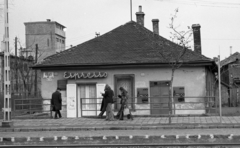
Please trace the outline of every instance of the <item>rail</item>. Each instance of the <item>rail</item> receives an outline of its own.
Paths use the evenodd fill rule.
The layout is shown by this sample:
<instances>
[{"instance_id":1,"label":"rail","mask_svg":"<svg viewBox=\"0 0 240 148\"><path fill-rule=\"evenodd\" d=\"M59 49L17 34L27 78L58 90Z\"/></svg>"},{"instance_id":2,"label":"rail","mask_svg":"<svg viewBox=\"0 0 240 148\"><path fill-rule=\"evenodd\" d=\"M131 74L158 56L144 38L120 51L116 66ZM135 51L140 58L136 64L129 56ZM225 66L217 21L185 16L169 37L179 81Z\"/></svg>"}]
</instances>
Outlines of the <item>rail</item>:
<instances>
[{"instance_id":1,"label":"rail","mask_svg":"<svg viewBox=\"0 0 240 148\"><path fill-rule=\"evenodd\" d=\"M217 114L217 110L216 105L214 101L215 97L204 96L206 97L185 96L182 100L179 100L179 97L173 97L172 104L171 106L169 99L169 96L155 96L153 97L146 97L138 98L140 97L133 98L129 98L128 105L133 113L135 114L133 115L139 115L160 116L169 115L171 110L172 115L187 115L189 114L200 115L206 114L211 115L215 115ZM82 98L80 99L81 109L81 115L82 117L87 116L97 116L100 112L102 98ZM114 98L113 110L116 112L120 109L120 98Z\"/></svg>"},{"instance_id":2,"label":"rail","mask_svg":"<svg viewBox=\"0 0 240 148\"><path fill-rule=\"evenodd\" d=\"M12 117L14 118L18 117L22 117L31 115L36 114L40 116L43 115L41 116L47 115L47 117L52 116L52 112L50 110L50 100L52 99L45 99L39 98L41 99L35 98L30 98L26 99L14 99L14 103L12 111ZM67 106L65 105L64 105L62 106Z\"/></svg>"}]
</instances>

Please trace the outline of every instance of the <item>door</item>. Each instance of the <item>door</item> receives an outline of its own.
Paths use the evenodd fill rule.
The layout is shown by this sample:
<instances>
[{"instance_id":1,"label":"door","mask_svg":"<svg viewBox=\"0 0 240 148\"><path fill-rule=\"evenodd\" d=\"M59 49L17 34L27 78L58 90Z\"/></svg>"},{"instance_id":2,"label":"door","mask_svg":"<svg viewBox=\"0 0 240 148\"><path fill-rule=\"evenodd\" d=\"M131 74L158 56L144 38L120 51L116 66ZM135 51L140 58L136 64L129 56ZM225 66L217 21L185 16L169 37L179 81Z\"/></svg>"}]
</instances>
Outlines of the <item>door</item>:
<instances>
[{"instance_id":1,"label":"door","mask_svg":"<svg viewBox=\"0 0 240 148\"><path fill-rule=\"evenodd\" d=\"M85 116L96 116L97 114L97 105L96 88L96 84L83 84L85 85L80 85L78 86L78 90L79 108L78 117ZM81 111L82 108L82 113L80 113ZM80 100L81 98L81 102Z\"/></svg>"},{"instance_id":2,"label":"door","mask_svg":"<svg viewBox=\"0 0 240 148\"><path fill-rule=\"evenodd\" d=\"M150 82L150 103L151 103L150 107L151 111L151 115L155 115L168 114L169 110L168 106L169 98L169 90L170 82L162 82L156 81L154 82Z\"/></svg>"},{"instance_id":3,"label":"door","mask_svg":"<svg viewBox=\"0 0 240 148\"><path fill-rule=\"evenodd\" d=\"M128 92L128 105L132 107L133 108L134 99L133 96L134 96L133 93L133 78L129 76L124 76L122 77L114 77L116 78L115 81L116 79L115 83L116 81L115 90L115 96L117 96L121 94L119 88L122 87ZM115 104L115 109L119 110L120 108L120 99L117 99L117 104Z\"/></svg>"}]
</instances>

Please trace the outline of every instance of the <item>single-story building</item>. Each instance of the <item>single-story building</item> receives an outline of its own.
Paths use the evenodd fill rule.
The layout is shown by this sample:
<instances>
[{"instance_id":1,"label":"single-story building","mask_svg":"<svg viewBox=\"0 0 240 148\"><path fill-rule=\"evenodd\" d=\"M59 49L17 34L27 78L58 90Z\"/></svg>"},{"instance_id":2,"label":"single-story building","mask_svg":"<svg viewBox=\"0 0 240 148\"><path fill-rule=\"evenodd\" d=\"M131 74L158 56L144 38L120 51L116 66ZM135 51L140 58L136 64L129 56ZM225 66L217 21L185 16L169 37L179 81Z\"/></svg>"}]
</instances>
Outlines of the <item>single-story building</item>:
<instances>
[{"instance_id":1,"label":"single-story building","mask_svg":"<svg viewBox=\"0 0 240 148\"><path fill-rule=\"evenodd\" d=\"M62 87L62 92L63 102L66 106L66 110L61 111L68 117L96 116L99 112L102 95L99 93L104 91L104 87L107 83L114 91L116 97L119 93L119 87L123 87L128 91L130 107L131 105L133 115L163 115L169 114L168 104L169 96L169 88L171 80L172 71L170 63L172 59L171 54L177 55L182 51L183 47L166 39L158 34L158 20L153 19L153 32L144 27L144 14L141 10L136 13L137 17L137 22L131 21L112 30L102 35L66 50L46 58L43 62L36 65L32 68L41 70L42 76L41 81L42 97L47 99L51 98L51 94L55 91L57 87ZM201 54L200 25L193 25L193 32L196 51L187 49L180 62L181 67L175 70L173 84L173 92L176 97L172 101L174 110L172 114L205 114L208 100L214 100L208 97L214 97L214 72L217 70L215 62ZM114 105L115 112L119 109L119 99ZM157 41L162 44L152 44Z\"/></svg>"}]
</instances>

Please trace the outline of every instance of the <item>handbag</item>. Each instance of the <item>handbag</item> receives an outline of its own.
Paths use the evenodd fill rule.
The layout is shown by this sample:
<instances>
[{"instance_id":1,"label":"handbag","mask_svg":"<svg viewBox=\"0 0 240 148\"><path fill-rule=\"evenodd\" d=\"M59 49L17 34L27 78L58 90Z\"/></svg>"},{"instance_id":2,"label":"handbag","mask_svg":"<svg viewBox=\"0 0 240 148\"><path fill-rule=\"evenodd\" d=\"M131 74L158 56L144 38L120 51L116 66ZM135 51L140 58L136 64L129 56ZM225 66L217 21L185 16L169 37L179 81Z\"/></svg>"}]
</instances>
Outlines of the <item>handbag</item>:
<instances>
[{"instance_id":1,"label":"handbag","mask_svg":"<svg viewBox=\"0 0 240 148\"><path fill-rule=\"evenodd\" d=\"M127 107L125 108L124 109L124 115L126 115L130 114L130 111L128 107Z\"/></svg>"},{"instance_id":2,"label":"handbag","mask_svg":"<svg viewBox=\"0 0 240 148\"><path fill-rule=\"evenodd\" d=\"M50 111L56 111L55 108L55 106L53 105L50 106Z\"/></svg>"}]
</instances>

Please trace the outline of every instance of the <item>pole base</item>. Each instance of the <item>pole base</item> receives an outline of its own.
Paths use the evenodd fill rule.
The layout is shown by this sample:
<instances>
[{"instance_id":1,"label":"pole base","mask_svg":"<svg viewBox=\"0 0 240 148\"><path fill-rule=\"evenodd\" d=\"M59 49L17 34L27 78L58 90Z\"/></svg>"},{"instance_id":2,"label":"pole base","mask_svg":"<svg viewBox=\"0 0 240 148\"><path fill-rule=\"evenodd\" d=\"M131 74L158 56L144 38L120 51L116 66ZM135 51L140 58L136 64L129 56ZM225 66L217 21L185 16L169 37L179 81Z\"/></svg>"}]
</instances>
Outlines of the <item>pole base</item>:
<instances>
[{"instance_id":1,"label":"pole base","mask_svg":"<svg viewBox=\"0 0 240 148\"><path fill-rule=\"evenodd\" d=\"M3 121L2 123L2 127L13 127L13 121Z\"/></svg>"}]
</instances>

